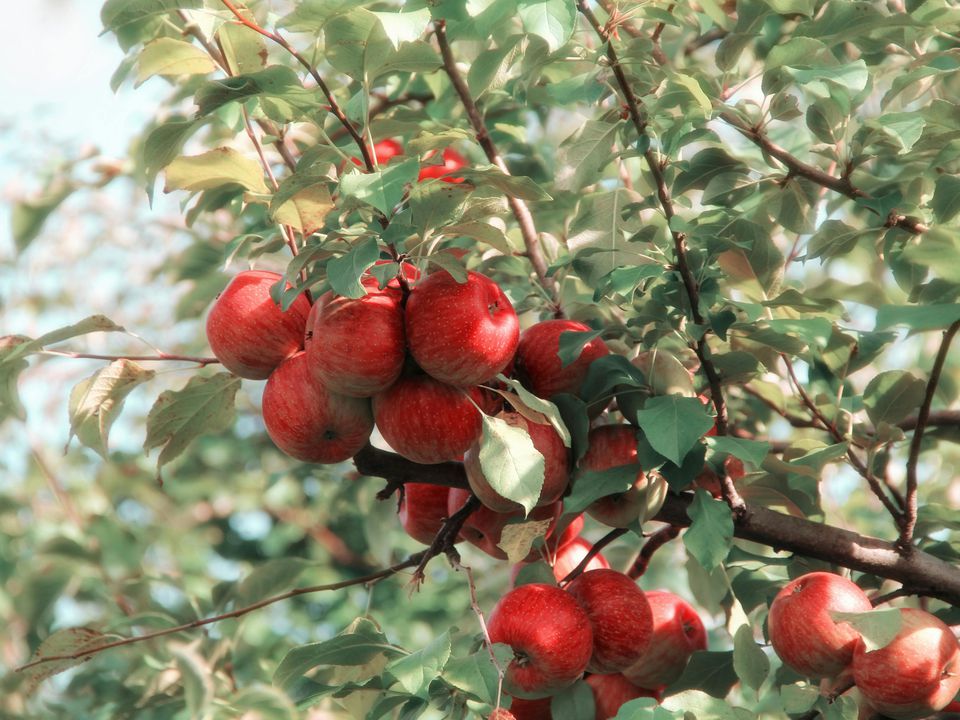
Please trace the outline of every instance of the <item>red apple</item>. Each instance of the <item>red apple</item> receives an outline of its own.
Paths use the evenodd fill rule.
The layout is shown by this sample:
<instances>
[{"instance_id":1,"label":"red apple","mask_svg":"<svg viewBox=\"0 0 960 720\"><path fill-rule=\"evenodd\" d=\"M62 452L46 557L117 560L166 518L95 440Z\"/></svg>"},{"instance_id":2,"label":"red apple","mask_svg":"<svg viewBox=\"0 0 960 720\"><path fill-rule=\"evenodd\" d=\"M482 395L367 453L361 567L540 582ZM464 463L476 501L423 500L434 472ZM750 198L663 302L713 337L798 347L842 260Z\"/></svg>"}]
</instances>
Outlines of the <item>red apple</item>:
<instances>
[{"instance_id":1,"label":"red apple","mask_svg":"<svg viewBox=\"0 0 960 720\"><path fill-rule=\"evenodd\" d=\"M561 437L551 425L531 422L518 413L504 411L495 416L511 426L525 429L530 436L534 446L544 457L544 479L537 506L552 504L562 497L569 482L569 451L565 446ZM480 437L467 450L464 459L464 466L468 481L473 491L485 506L498 512L512 512L522 507L517 503L503 497L495 491L486 477L480 463Z\"/></svg>"},{"instance_id":2,"label":"red apple","mask_svg":"<svg viewBox=\"0 0 960 720\"><path fill-rule=\"evenodd\" d=\"M508 559L507 554L499 546L504 528L512 523L549 519L553 521L546 534L547 539L551 536L553 527L562 510L562 503L557 502L552 505L536 508L525 519L523 509L512 513L497 513L482 505L467 518L461 530L461 536L467 541L492 557L503 560ZM451 487L448 499L448 515L452 515L464 505L472 494L469 490ZM532 561L538 559L538 552L533 548L525 560Z\"/></svg>"},{"instance_id":3,"label":"red apple","mask_svg":"<svg viewBox=\"0 0 960 720\"><path fill-rule=\"evenodd\" d=\"M214 302L206 320L206 334L213 353L225 368L239 377L258 380L266 379L281 362L302 348L307 319L311 309L310 303L305 295L299 295L285 313L270 297L270 287L282 279L280 274L264 271L244 271L235 276Z\"/></svg>"},{"instance_id":4,"label":"red apple","mask_svg":"<svg viewBox=\"0 0 960 720\"><path fill-rule=\"evenodd\" d=\"M448 516L448 506L449 488L444 486L409 482L404 485L403 496L400 503L398 514L401 524L409 536L421 543L430 546Z\"/></svg>"},{"instance_id":5,"label":"red apple","mask_svg":"<svg viewBox=\"0 0 960 720\"><path fill-rule=\"evenodd\" d=\"M559 393L577 394L591 364L595 360L610 353L602 338L594 338L584 346L578 358L565 367L561 367L559 352L560 336L565 332L588 332L592 329L583 323L562 319L539 322L523 331L517 350L516 373L525 387L538 397L547 398Z\"/></svg>"},{"instance_id":6,"label":"red apple","mask_svg":"<svg viewBox=\"0 0 960 720\"><path fill-rule=\"evenodd\" d=\"M373 429L373 418L369 400L344 396L330 392L310 371L305 352L300 352L283 362L269 377L262 396L262 413L267 432L273 441L283 452L301 461L317 463L337 463L352 457L366 444Z\"/></svg>"},{"instance_id":7,"label":"red apple","mask_svg":"<svg viewBox=\"0 0 960 720\"><path fill-rule=\"evenodd\" d=\"M621 674L595 674L587 677L586 681L593 692L595 703L595 720L609 720L616 716L621 706L630 701L639 698L646 697L655 698L659 703L660 697L658 692L634 685Z\"/></svg>"},{"instance_id":8,"label":"red apple","mask_svg":"<svg viewBox=\"0 0 960 720\"><path fill-rule=\"evenodd\" d=\"M529 584L513 589L500 600L490 614L487 623L490 640L494 643L506 643L514 650L514 657L508 666L504 678L504 690L515 697L534 699L550 696L575 682L581 677L590 659L593 645L593 634L587 613L570 594L554 586L543 584Z\"/></svg>"},{"instance_id":9,"label":"red apple","mask_svg":"<svg viewBox=\"0 0 960 720\"><path fill-rule=\"evenodd\" d=\"M705 628L697 612L683 599L672 593L664 591L648 591L645 596L652 610L653 628L651 640L643 656L623 672L624 677L634 685L647 688L658 688L671 684L681 676L691 656L695 651L707 649L707 640Z\"/></svg>"},{"instance_id":10,"label":"red apple","mask_svg":"<svg viewBox=\"0 0 960 720\"><path fill-rule=\"evenodd\" d=\"M465 179L461 177L450 177L449 175L454 172L467 165L467 159L451 148L445 148L442 154L443 164L431 164L423 165L418 177L418 181L423 181L429 179L440 178L443 182L454 183L462 183ZM428 159L434 154L430 153L425 157Z\"/></svg>"},{"instance_id":11,"label":"red apple","mask_svg":"<svg viewBox=\"0 0 960 720\"><path fill-rule=\"evenodd\" d=\"M601 471L637 462L637 430L630 425L604 425L592 429L588 435L589 448L578 464L582 471ZM639 471L634 485L626 491L598 499L587 508L587 513L596 520L611 527L625 527L638 518L646 506L648 481L645 473Z\"/></svg>"},{"instance_id":12,"label":"red apple","mask_svg":"<svg viewBox=\"0 0 960 720\"><path fill-rule=\"evenodd\" d=\"M621 672L639 659L649 645L653 628L652 612L644 593L632 579L623 573L610 569L595 569L581 574L566 586L566 591L584 607L590 619L594 637L593 652L588 667L591 672L604 674Z\"/></svg>"},{"instance_id":13,"label":"red apple","mask_svg":"<svg viewBox=\"0 0 960 720\"><path fill-rule=\"evenodd\" d=\"M719 476L709 464L705 464L703 469L694 479L694 485L709 492L716 498L722 498L722 489ZM731 455L724 458L724 468L727 475L734 483L743 478L745 474L745 469L743 463L740 459Z\"/></svg>"},{"instance_id":14,"label":"red apple","mask_svg":"<svg viewBox=\"0 0 960 720\"><path fill-rule=\"evenodd\" d=\"M545 543L545 549L551 553L555 553L561 549L566 545L574 542L578 539L584 525L584 519L582 513L575 516L565 525L566 520L562 518L558 523L558 528L559 532L553 536L549 542Z\"/></svg>"},{"instance_id":15,"label":"red apple","mask_svg":"<svg viewBox=\"0 0 960 720\"><path fill-rule=\"evenodd\" d=\"M388 163L390 159L403 154L403 146L397 141L390 139L386 139L374 144L372 148L372 155L377 165L384 165ZM363 162L360 158L352 157L351 160L355 165L362 166Z\"/></svg>"},{"instance_id":16,"label":"red apple","mask_svg":"<svg viewBox=\"0 0 960 720\"><path fill-rule=\"evenodd\" d=\"M555 555L552 568L554 576L558 582L562 580L573 571L592 549L593 545L589 541L578 537L569 543L562 546ZM584 572L596 569L607 569L611 566L601 553L594 555L584 568Z\"/></svg>"},{"instance_id":17,"label":"red apple","mask_svg":"<svg viewBox=\"0 0 960 720\"><path fill-rule=\"evenodd\" d=\"M552 698L547 697L539 699L529 700L519 698L512 698L510 706L510 711L516 720L552 720L551 707Z\"/></svg>"},{"instance_id":18,"label":"red apple","mask_svg":"<svg viewBox=\"0 0 960 720\"><path fill-rule=\"evenodd\" d=\"M896 720L923 718L946 707L960 691L960 645L949 627L937 617L923 610L911 608L901 608L901 628L893 640L884 647L868 652L862 639L858 641L852 661L853 678L861 693L876 710Z\"/></svg>"},{"instance_id":19,"label":"red apple","mask_svg":"<svg viewBox=\"0 0 960 720\"><path fill-rule=\"evenodd\" d=\"M768 632L771 644L784 663L800 674L813 678L831 677L838 674L850 664L854 650L860 638L859 633L847 622L835 622L831 616L833 612L866 612L872 609L871 603L863 591L853 582L836 574L825 572L812 572L795 579L782 588L771 605L768 620Z\"/></svg>"},{"instance_id":20,"label":"red apple","mask_svg":"<svg viewBox=\"0 0 960 720\"><path fill-rule=\"evenodd\" d=\"M429 276L411 291L406 306L406 330L409 349L419 366L436 379L456 386L473 386L492 378L508 365L516 349L519 337L518 319L510 301L495 282L476 272L469 272L465 283L459 283L445 270Z\"/></svg>"},{"instance_id":21,"label":"red apple","mask_svg":"<svg viewBox=\"0 0 960 720\"><path fill-rule=\"evenodd\" d=\"M327 301L316 315L312 331L317 342L311 341L308 350L308 360L314 373L331 391L355 397L370 397L387 389L397 380L403 368L406 352L401 291L389 287L384 290L374 290L360 298L335 297Z\"/></svg>"},{"instance_id":22,"label":"red apple","mask_svg":"<svg viewBox=\"0 0 960 720\"><path fill-rule=\"evenodd\" d=\"M373 398L373 408L376 424L387 443L399 454L416 463L427 464L459 460L481 434L483 421L480 412L474 404L481 402L480 391L476 388L460 388L443 383L425 375L403 376L390 387Z\"/></svg>"}]
</instances>

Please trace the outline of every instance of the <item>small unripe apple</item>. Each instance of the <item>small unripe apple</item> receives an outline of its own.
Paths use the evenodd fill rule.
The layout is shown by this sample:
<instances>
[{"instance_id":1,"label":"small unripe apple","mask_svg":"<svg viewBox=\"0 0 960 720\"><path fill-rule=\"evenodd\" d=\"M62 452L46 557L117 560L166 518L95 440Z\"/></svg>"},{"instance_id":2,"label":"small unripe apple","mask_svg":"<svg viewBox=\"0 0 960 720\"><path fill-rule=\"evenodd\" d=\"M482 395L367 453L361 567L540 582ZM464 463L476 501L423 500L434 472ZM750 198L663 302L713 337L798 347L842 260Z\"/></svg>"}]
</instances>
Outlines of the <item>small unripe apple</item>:
<instances>
[{"instance_id":1,"label":"small unripe apple","mask_svg":"<svg viewBox=\"0 0 960 720\"><path fill-rule=\"evenodd\" d=\"M515 588L502 597L490 614L487 623L490 640L494 643L506 643L514 650L514 656L506 670L503 683L505 691L516 697L534 699L550 696L575 682L581 677L591 656L593 639L590 621L585 611L570 594L554 586L542 584L529 584Z\"/></svg>"},{"instance_id":2,"label":"small unripe apple","mask_svg":"<svg viewBox=\"0 0 960 720\"><path fill-rule=\"evenodd\" d=\"M403 495L399 508L398 515L402 526L409 536L421 543L430 546L448 516L448 506L449 488L444 486L409 482L403 486Z\"/></svg>"},{"instance_id":3,"label":"small unripe apple","mask_svg":"<svg viewBox=\"0 0 960 720\"><path fill-rule=\"evenodd\" d=\"M653 620L653 629L650 643L642 657L623 672L624 677L636 686L654 689L669 685L679 679L686 667L690 657L695 651L707 649L707 640L705 628L695 609L684 600L673 593L662 591L646 591L646 598L651 608Z\"/></svg>"},{"instance_id":4,"label":"small unripe apple","mask_svg":"<svg viewBox=\"0 0 960 720\"><path fill-rule=\"evenodd\" d=\"M309 364L317 376L331 391L355 397L370 397L387 389L397 380L404 366L406 352L402 295L398 289L388 287L383 290L371 289L361 298L336 297L328 300L316 314L312 328L312 337L307 349Z\"/></svg>"},{"instance_id":5,"label":"small unripe apple","mask_svg":"<svg viewBox=\"0 0 960 720\"><path fill-rule=\"evenodd\" d=\"M569 462L570 454L559 434L551 425L531 422L518 413L504 411L495 416L511 426L526 430L530 437L534 447L544 458L544 479L537 506L550 505L561 498L569 483ZM485 506L498 512L512 512L521 508L520 504L503 497L494 490L484 472L480 462L481 437L469 447L464 456L464 467L468 481L473 491Z\"/></svg>"},{"instance_id":6,"label":"small unripe apple","mask_svg":"<svg viewBox=\"0 0 960 720\"><path fill-rule=\"evenodd\" d=\"M852 661L853 677L857 687L874 709L895 720L911 720L925 717L946 707L960 691L960 645L950 628L937 617L923 610L912 608L901 608L901 629L887 646L868 652L863 641L859 639Z\"/></svg>"},{"instance_id":7,"label":"small unripe apple","mask_svg":"<svg viewBox=\"0 0 960 720\"><path fill-rule=\"evenodd\" d=\"M621 706L632 700L643 697L655 698L659 703L660 697L657 691L639 687L633 684L621 674L595 674L587 677L586 681L593 692L595 704L595 713L594 720L609 720L617 715Z\"/></svg>"},{"instance_id":8,"label":"small unripe apple","mask_svg":"<svg viewBox=\"0 0 960 720\"><path fill-rule=\"evenodd\" d=\"M417 364L432 377L455 386L475 386L495 376L507 366L514 354L519 338L519 325L517 316L510 301L497 284L480 273L468 272L466 282L460 283L445 270L430 275L412 290L407 300L405 321L408 347Z\"/></svg>"},{"instance_id":9,"label":"small unripe apple","mask_svg":"<svg viewBox=\"0 0 960 720\"><path fill-rule=\"evenodd\" d=\"M601 338L594 338L584 345L579 357L563 368L559 354L559 344L561 335L566 332L589 332L592 328L580 322L562 319L541 321L525 330L521 335L516 358L516 374L526 388L543 399L561 393L577 394L590 366L594 360L609 354L609 349Z\"/></svg>"},{"instance_id":10,"label":"small unripe apple","mask_svg":"<svg viewBox=\"0 0 960 720\"><path fill-rule=\"evenodd\" d=\"M213 353L225 368L241 378L259 380L266 379L281 362L301 349L303 345L307 319L311 309L310 303L305 295L298 296L285 313L270 297L270 288L283 278L280 274L264 271L244 271L235 276L214 302L206 320L206 335Z\"/></svg>"},{"instance_id":11,"label":"small unripe apple","mask_svg":"<svg viewBox=\"0 0 960 720\"><path fill-rule=\"evenodd\" d=\"M367 443L373 428L373 418L369 400L344 396L329 391L313 375L309 368L305 352L301 352L284 361L270 376L264 389L262 400L262 413L267 432L273 441L283 452L301 461L317 463L337 463L351 458Z\"/></svg>"},{"instance_id":12,"label":"small unripe apple","mask_svg":"<svg viewBox=\"0 0 960 720\"><path fill-rule=\"evenodd\" d=\"M861 635L848 623L835 621L830 614L834 612L858 613L871 611L872 607L870 600L856 584L842 576L826 572L812 572L795 579L783 587L773 601L768 617L768 632L771 644L784 663L800 674L815 678L832 677L844 670L850 663Z\"/></svg>"},{"instance_id":13,"label":"small unripe apple","mask_svg":"<svg viewBox=\"0 0 960 720\"><path fill-rule=\"evenodd\" d=\"M454 387L426 375L406 375L373 398L373 408L376 424L387 443L399 454L416 463L429 464L459 460L482 433L482 417L475 404L482 401L479 389Z\"/></svg>"},{"instance_id":14,"label":"small unripe apple","mask_svg":"<svg viewBox=\"0 0 960 720\"><path fill-rule=\"evenodd\" d=\"M633 579L623 573L610 569L595 569L581 574L566 586L566 591L580 603L590 619L594 637L593 652L588 665L590 672L604 674L620 672L639 660L649 645L653 628L652 612L644 593Z\"/></svg>"}]
</instances>

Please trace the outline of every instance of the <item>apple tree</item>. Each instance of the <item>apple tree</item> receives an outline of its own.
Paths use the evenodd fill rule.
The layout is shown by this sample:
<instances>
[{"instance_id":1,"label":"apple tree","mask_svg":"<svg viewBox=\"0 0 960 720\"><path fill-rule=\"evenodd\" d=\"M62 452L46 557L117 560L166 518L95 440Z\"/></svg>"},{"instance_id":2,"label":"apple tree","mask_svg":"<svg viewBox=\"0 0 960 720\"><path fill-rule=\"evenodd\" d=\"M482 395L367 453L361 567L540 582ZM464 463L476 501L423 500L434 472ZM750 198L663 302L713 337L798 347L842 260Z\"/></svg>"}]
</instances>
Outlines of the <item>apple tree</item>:
<instances>
[{"instance_id":1,"label":"apple tree","mask_svg":"<svg viewBox=\"0 0 960 720\"><path fill-rule=\"evenodd\" d=\"M8 717L173 718L549 718L573 720L928 717L960 706L959 587L957 449L959 365L950 352L960 321L960 5L949 0L411 0L106 0L100 18L125 55L110 83L123 94L148 81L167 93L122 164L97 165L97 182L78 180L85 157L52 171L43 192L17 200L11 217L21 268L39 253L57 254L57 216L74 200L123 185L154 206L109 220L143 232L143 241L109 247L110 265L80 278L74 300L111 272L148 277L151 307L135 314L117 297L89 316L73 315L70 291L47 301L46 317L64 321L33 337L5 322L0 343L0 412L12 481L0 486L5 674L0 709ZM38 377L70 441L60 462L17 430L44 405L21 388ZM87 232L82 247L102 251L111 235Z\"/></svg>"}]
</instances>

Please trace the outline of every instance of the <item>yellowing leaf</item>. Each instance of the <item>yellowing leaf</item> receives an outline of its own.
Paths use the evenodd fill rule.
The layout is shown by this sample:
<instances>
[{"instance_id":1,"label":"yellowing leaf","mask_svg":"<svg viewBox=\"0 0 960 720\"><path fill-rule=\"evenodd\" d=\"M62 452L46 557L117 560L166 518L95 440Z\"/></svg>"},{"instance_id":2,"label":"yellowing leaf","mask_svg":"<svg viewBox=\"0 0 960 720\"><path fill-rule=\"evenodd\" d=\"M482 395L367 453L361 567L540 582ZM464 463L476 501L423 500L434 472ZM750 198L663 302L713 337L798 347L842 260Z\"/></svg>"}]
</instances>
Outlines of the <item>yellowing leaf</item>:
<instances>
[{"instance_id":1,"label":"yellowing leaf","mask_svg":"<svg viewBox=\"0 0 960 720\"><path fill-rule=\"evenodd\" d=\"M137 85L156 75L171 76L204 74L216 71L217 65L207 53L191 43L171 38L160 38L147 44L140 54L137 75Z\"/></svg>"},{"instance_id":2,"label":"yellowing leaf","mask_svg":"<svg viewBox=\"0 0 960 720\"><path fill-rule=\"evenodd\" d=\"M196 156L183 156L177 158L166 167L166 181L164 192L180 189L191 191L200 191L231 184L237 184L253 192L267 193L268 189L263 178L263 172L258 162L230 148L220 147Z\"/></svg>"}]
</instances>

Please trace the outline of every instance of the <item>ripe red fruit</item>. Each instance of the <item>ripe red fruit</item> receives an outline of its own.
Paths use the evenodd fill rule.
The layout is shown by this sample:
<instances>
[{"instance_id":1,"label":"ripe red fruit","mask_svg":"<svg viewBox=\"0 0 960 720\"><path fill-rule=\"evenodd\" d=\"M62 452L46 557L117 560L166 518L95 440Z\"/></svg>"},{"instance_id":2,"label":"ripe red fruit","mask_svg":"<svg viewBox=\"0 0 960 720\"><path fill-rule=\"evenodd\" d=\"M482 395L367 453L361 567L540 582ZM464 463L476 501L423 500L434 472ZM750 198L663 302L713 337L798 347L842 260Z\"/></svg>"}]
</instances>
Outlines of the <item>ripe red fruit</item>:
<instances>
[{"instance_id":1,"label":"ripe red fruit","mask_svg":"<svg viewBox=\"0 0 960 720\"><path fill-rule=\"evenodd\" d=\"M552 540L544 545L548 552L555 553L566 545L577 540L584 526L583 514L578 514L572 518L566 526L558 522L558 526L563 528L562 532L552 538Z\"/></svg>"},{"instance_id":2,"label":"ripe red fruit","mask_svg":"<svg viewBox=\"0 0 960 720\"><path fill-rule=\"evenodd\" d=\"M514 652L514 658L507 667L504 679L504 689L513 696L529 699L547 697L570 685L582 676L591 655L593 636L589 618L584 610L570 594L556 587L543 584L529 584L513 589L499 601L489 616L487 624L491 642L509 644Z\"/></svg>"},{"instance_id":3,"label":"ripe red fruit","mask_svg":"<svg viewBox=\"0 0 960 720\"><path fill-rule=\"evenodd\" d=\"M397 379L402 371L406 354L403 311L400 291L389 287L384 290L369 289L368 294L360 298L335 297L328 300L316 314L312 330L316 342L311 341L307 350L309 364L316 375L331 391L355 397L370 397L389 388ZM358 332L363 338L358 342Z\"/></svg>"},{"instance_id":4,"label":"ripe red fruit","mask_svg":"<svg viewBox=\"0 0 960 720\"><path fill-rule=\"evenodd\" d=\"M637 686L628 681L622 674L595 674L587 677L586 681L593 692L595 703L595 720L609 720L616 716L621 706L632 700L643 697L655 698L659 702L660 698L658 692Z\"/></svg>"},{"instance_id":5,"label":"ripe red fruit","mask_svg":"<svg viewBox=\"0 0 960 720\"><path fill-rule=\"evenodd\" d=\"M561 547L556 553L553 564L553 574L558 582L564 579L570 572L574 570L594 546L588 541L579 537ZM594 555L584 568L584 572L597 569L607 569L611 566L601 553Z\"/></svg>"},{"instance_id":6,"label":"ripe red fruit","mask_svg":"<svg viewBox=\"0 0 960 720\"><path fill-rule=\"evenodd\" d=\"M503 560L508 559L506 552L499 547L504 529L507 525L519 522L549 519L553 521L547 531L546 538L550 537L553 527L560 515L563 504L558 502L552 505L536 508L525 519L523 509L510 513L497 513L482 505L467 518L461 530L461 536L467 541L492 557ZM461 488L451 488L448 497L448 517L461 508L471 496L471 491ZM525 560L532 561L538 559L538 552L532 549Z\"/></svg>"},{"instance_id":7,"label":"ripe red fruit","mask_svg":"<svg viewBox=\"0 0 960 720\"><path fill-rule=\"evenodd\" d=\"M558 500L564 493L569 482L569 451L565 446L561 437L551 425L531 422L518 413L503 411L496 416L511 426L525 429L529 434L534 446L544 457L544 480L537 506L548 505ZM487 479L480 464L480 437L469 448L464 457L464 466L468 481L473 491L485 506L498 512L512 512L522 507L518 503L504 498L495 491Z\"/></svg>"},{"instance_id":8,"label":"ripe red fruit","mask_svg":"<svg viewBox=\"0 0 960 720\"><path fill-rule=\"evenodd\" d=\"M658 688L671 684L681 676L691 656L695 651L707 649L707 640L705 628L697 612L683 599L672 593L664 591L648 591L645 596L651 608L653 620L653 630L650 643L642 657L623 672L624 677L634 685L647 688Z\"/></svg>"},{"instance_id":9,"label":"ripe red fruit","mask_svg":"<svg viewBox=\"0 0 960 720\"><path fill-rule=\"evenodd\" d=\"M630 425L606 425L593 428L588 435L589 449L581 459L579 465L582 471L601 471L637 462L637 430ZM638 518L646 503L646 490L648 482L646 475L640 470L633 486L624 492L604 497L593 502L587 509L587 513L600 522L611 527L625 527Z\"/></svg>"},{"instance_id":10,"label":"ripe red fruit","mask_svg":"<svg viewBox=\"0 0 960 720\"><path fill-rule=\"evenodd\" d=\"M446 270L432 274L411 291L406 306L406 334L410 352L420 367L436 379L457 386L477 385L493 377L507 366L514 354L519 338L519 322L510 301L495 282L476 272L469 272L465 283L458 283Z\"/></svg>"},{"instance_id":11,"label":"ripe red fruit","mask_svg":"<svg viewBox=\"0 0 960 720\"><path fill-rule=\"evenodd\" d=\"M386 139L374 144L372 148L372 155L375 159L377 165L384 165L388 163L390 159L403 154L403 146L397 141L390 139ZM351 160L355 165L363 166L363 162L360 158L352 157Z\"/></svg>"},{"instance_id":12,"label":"ripe red fruit","mask_svg":"<svg viewBox=\"0 0 960 720\"><path fill-rule=\"evenodd\" d=\"M373 419L369 400L349 397L332 393L312 375L304 352L300 352L283 362L270 376L264 390L262 400L262 413L267 432L275 444L285 453L303 462L326 463L342 462L353 456L366 444L373 429Z\"/></svg>"},{"instance_id":13,"label":"ripe red fruit","mask_svg":"<svg viewBox=\"0 0 960 720\"><path fill-rule=\"evenodd\" d=\"M558 353L560 337L564 332L588 332L592 329L585 324L570 320L557 319L539 322L523 331L517 350L516 374L526 388L539 397L548 398L559 393L577 393L593 361L610 353L602 338L594 338L584 346L578 358L565 367L561 367L561 361Z\"/></svg>"},{"instance_id":14,"label":"ripe red fruit","mask_svg":"<svg viewBox=\"0 0 960 720\"><path fill-rule=\"evenodd\" d=\"M831 612L866 612L872 609L870 601L862 590L853 582L836 574L825 572L812 572L795 579L782 588L771 605L768 620L768 633L773 648L784 662L798 673L810 677L832 677L844 670L851 662L854 650L860 638L858 632L847 622L834 622Z\"/></svg>"},{"instance_id":15,"label":"ripe red fruit","mask_svg":"<svg viewBox=\"0 0 960 720\"><path fill-rule=\"evenodd\" d=\"M214 302L206 320L206 334L213 353L226 369L242 378L258 380L266 379L281 362L302 348L307 319L312 307L305 295L299 295L285 313L271 298L270 287L282 279L280 274L264 271L244 271L235 276Z\"/></svg>"},{"instance_id":16,"label":"ripe red fruit","mask_svg":"<svg viewBox=\"0 0 960 720\"><path fill-rule=\"evenodd\" d=\"M444 520L448 517L448 504L449 488L442 486L423 483L405 483L403 496L399 506L398 516L402 526L409 536L423 544L430 545L443 525Z\"/></svg>"},{"instance_id":17,"label":"ripe red fruit","mask_svg":"<svg viewBox=\"0 0 960 720\"><path fill-rule=\"evenodd\" d=\"M594 636L593 652L588 667L591 672L604 674L621 672L639 659L649 644L653 629L652 611L643 592L632 579L623 573L610 569L597 569L581 574L566 586L566 591L579 602L589 616Z\"/></svg>"},{"instance_id":18,"label":"ripe red fruit","mask_svg":"<svg viewBox=\"0 0 960 720\"><path fill-rule=\"evenodd\" d=\"M478 388L467 389L451 386L425 375L408 375L399 379L390 387L373 398L373 408L376 424L387 443L399 454L414 462L428 464L458 460L482 433L482 416L474 404L482 401Z\"/></svg>"},{"instance_id":19,"label":"ripe red fruit","mask_svg":"<svg viewBox=\"0 0 960 720\"><path fill-rule=\"evenodd\" d=\"M875 710L897 720L907 720L926 717L948 705L960 690L960 645L949 627L934 615L922 610L911 608L901 608L901 628L893 640L884 647L868 652L862 640L858 641L852 664L853 677L857 687Z\"/></svg>"},{"instance_id":20,"label":"ripe red fruit","mask_svg":"<svg viewBox=\"0 0 960 720\"><path fill-rule=\"evenodd\" d=\"M462 183L465 179L461 177L450 177L450 174L458 170L467 165L467 159L451 148L445 148L442 154L443 164L430 164L422 166L418 177L418 181L437 178L449 183Z\"/></svg>"},{"instance_id":21,"label":"ripe red fruit","mask_svg":"<svg viewBox=\"0 0 960 720\"><path fill-rule=\"evenodd\" d=\"M548 697L539 699L529 700L518 698L513 698L510 707L510 711L516 720L552 720L551 707L552 698Z\"/></svg>"}]
</instances>

